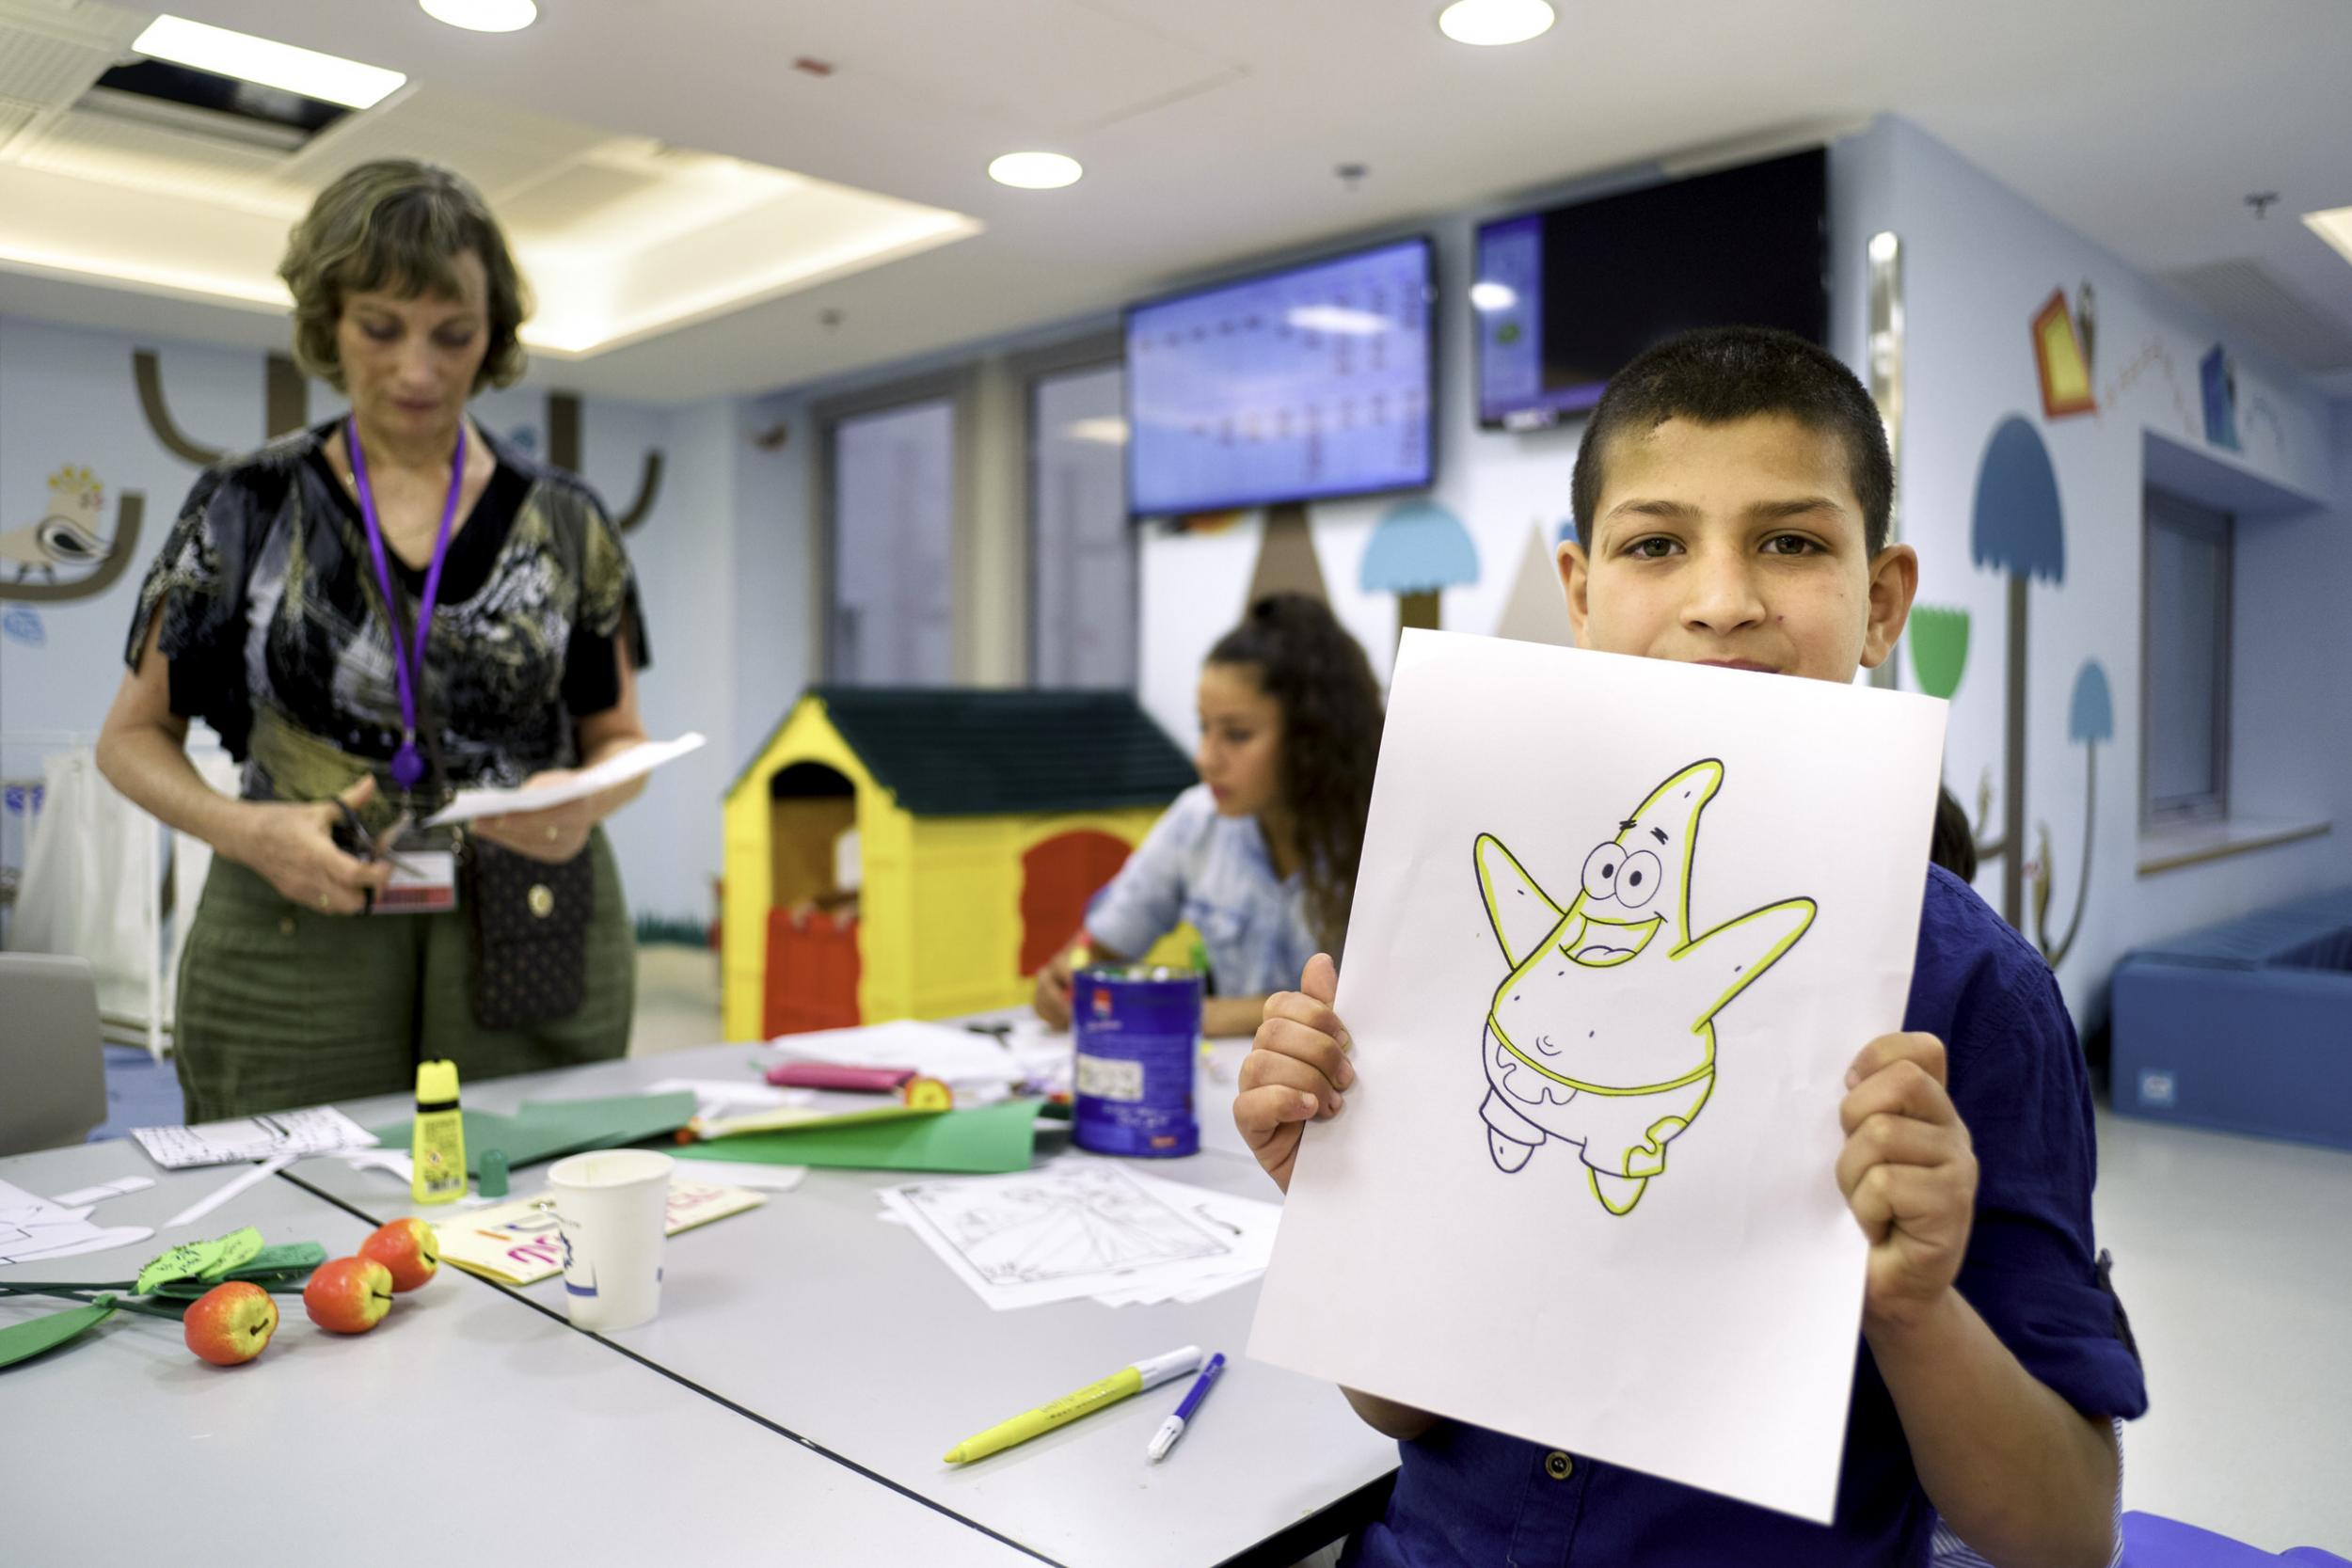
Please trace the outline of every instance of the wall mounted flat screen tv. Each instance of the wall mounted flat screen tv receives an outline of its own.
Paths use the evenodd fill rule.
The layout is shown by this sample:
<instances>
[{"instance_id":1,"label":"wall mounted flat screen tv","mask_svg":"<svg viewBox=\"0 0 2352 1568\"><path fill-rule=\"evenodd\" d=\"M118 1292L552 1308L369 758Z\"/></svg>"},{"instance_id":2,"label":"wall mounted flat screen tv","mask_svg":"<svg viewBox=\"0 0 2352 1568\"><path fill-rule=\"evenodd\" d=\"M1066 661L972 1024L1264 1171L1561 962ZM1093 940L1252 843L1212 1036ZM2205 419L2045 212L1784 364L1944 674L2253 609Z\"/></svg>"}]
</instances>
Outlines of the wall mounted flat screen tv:
<instances>
[{"instance_id":1,"label":"wall mounted flat screen tv","mask_svg":"<svg viewBox=\"0 0 2352 1568\"><path fill-rule=\"evenodd\" d=\"M1129 510L1137 516L1201 512L1428 486L1434 479L1432 309L1433 266L1431 241L1418 237L1133 307L1125 314Z\"/></svg>"},{"instance_id":2,"label":"wall mounted flat screen tv","mask_svg":"<svg viewBox=\"0 0 2352 1568\"><path fill-rule=\"evenodd\" d=\"M1480 226L1472 293L1480 422L1489 428L1534 428L1589 410L1613 374L1642 351L1680 331L1711 325L1778 326L1820 343L1827 333L1826 153L1814 150Z\"/></svg>"}]
</instances>

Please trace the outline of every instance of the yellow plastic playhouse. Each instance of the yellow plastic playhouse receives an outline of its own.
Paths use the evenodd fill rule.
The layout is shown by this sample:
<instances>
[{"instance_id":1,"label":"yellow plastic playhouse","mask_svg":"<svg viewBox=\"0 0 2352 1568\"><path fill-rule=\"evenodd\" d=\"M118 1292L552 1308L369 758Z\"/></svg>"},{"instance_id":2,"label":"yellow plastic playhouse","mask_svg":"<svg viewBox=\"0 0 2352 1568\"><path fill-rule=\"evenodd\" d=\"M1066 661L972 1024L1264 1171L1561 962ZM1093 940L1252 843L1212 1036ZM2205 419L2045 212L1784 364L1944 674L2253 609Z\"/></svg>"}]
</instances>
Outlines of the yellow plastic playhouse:
<instances>
[{"instance_id":1,"label":"yellow plastic playhouse","mask_svg":"<svg viewBox=\"0 0 2352 1568\"><path fill-rule=\"evenodd\" d=\"M1089 900L1196 774L1185 755L1126 692L816 687L803 691L725 796L722 925L723 1025L730 1040L906 1017L939 1018L1017 1005L1027 998L1035 972L1079 928Z\"/></svg>"}]
</instances>

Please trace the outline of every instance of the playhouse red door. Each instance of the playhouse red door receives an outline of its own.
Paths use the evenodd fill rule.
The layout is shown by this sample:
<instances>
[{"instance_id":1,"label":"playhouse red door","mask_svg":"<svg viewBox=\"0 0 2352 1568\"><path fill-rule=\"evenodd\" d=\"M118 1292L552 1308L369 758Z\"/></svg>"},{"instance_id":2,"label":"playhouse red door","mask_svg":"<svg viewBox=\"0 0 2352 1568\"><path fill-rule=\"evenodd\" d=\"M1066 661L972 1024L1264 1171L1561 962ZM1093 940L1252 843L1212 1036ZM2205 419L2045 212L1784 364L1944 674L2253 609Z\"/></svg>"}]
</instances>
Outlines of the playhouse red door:
<instances>
[{"instance_id":1,"label":"playhouse red door","mask_svg":"<svg viewBox=\"0 0 2352 1568\"><path fill-rule=\"evenodd\" d=\"M1127 843L1109 834L1090 830L1057 834L1036 845L1023 858L1024 879L1021 905L1023 935L1020 967L1022 975L1034 975L1080 928L1089 901L1121 867L1130 851Z\"/></svg>"},{"instance_id":2,"label":"playhouse red door","mask_svg":"<svg viewBox=\"0 0 2352 1568\"><path fill-rule=\"evenodd\" d=\"M854 915L838 920L823 912L811 912L798 920L787 910L770 911L763 1019L764 1037L854 1025L861 1022L857 993L861 967L857 944L858 922Z\"/></svg>"}]
</instances>

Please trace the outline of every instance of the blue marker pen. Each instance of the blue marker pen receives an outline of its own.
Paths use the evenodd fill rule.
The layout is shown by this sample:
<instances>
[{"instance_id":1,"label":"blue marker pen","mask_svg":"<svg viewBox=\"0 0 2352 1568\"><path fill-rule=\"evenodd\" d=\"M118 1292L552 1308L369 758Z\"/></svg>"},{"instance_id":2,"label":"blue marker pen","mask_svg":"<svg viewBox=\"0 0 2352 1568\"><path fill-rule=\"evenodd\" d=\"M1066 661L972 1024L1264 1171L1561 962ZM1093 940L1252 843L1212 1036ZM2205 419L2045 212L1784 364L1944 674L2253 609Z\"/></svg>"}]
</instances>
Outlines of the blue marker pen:
<instances>
[{"instance_id":1,"label":"blue marker pen","mask_svg":"<svg viewBox=\"0 0 2352 1568\"><path fill-rule=\"evenodd\" d=\"M1225 1356L1220 1353L1214 1355L1200 1371L1175 1412L1165 1423L1149 1445L1148 1459L1155 1463L1163 1459L1181 1436L1225 1365Z\"/></svg>"}]
</instances>

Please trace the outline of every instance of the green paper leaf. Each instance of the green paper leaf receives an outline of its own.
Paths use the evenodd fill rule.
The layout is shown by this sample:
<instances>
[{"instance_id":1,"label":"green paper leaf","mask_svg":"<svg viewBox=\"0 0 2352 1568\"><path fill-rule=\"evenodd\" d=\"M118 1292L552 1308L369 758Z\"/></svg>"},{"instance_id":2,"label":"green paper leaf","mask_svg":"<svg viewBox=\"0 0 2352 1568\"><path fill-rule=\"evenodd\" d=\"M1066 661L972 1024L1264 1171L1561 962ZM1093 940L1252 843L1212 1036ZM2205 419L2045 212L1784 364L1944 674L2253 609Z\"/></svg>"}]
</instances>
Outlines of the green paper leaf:
<instances>
[{"instance_id":1,"label":"green paper leaf","mask_svg":"<svg viewBox=\"0 0 2352 1568\"><path fill-rule=\"evenodd\" d=\"M138 1294L151 1294L162 1284L174 1279L191 1278L216 1281L228 1271L248 1263L262 1251L263 1242L258 1228L247 1227L218 1239L187 1243L172 1249L150 1261L139 1273L133 1291Z\"/></svg>"},{"instance_id":2,"label":"green paper leaf","mask_svg":"<svg viewBox=\"0 0 2352 1568\"><path fill-rule=\"evenodd\" d=\"M215 1278L183 1278L163 1282L156 1287L156 1295L193 1301L219 1283L230 1280L251 1282L276 1293L299 1291L316 1267L326 1260L327 1253L323 1244L313 1242L269 1245L246 1262Z\"/></svg>"},{"instance_id":3,"label":"green paper leaf","mask_svg":"<svg viewBox=\"0 0 2352 1568\"><path fill-rule=\"evenodd\" d=\"M117 1308L111 1299L91 1305L55 1313L0 1329L0 1368L10 1366L67 1343L113 1315Z\"/></svg>"}]
</instances>

